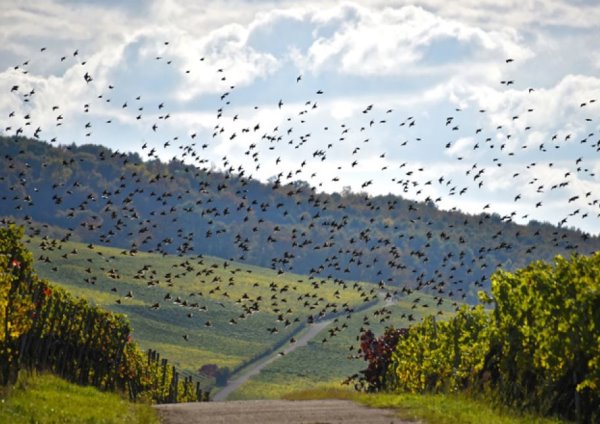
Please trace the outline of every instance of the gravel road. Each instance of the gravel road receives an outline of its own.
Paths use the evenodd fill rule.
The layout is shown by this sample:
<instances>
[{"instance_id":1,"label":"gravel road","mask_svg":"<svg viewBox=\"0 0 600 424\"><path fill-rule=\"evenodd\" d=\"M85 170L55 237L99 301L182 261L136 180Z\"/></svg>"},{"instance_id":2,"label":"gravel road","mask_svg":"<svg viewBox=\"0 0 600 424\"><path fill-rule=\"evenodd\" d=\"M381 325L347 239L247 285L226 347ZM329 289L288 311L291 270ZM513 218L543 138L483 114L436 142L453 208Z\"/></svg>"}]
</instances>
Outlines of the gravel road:
<instances>
[{"instance_id":1,"label":"gravel road","mask_svg":"<svg viewBox=\"0 0 600 424\"><path fill-rule=\"evenodd\" d=\"M404 421L396 417L393 410L373 409L361 406L350 401L335 400L288 401L280 400L252 400L244 401L189 403L160 405L156 406L159 412L162 424L289 424L409 424L408 421ZM415 424L412 420L410 424Z\"/></svg>"}]
</instances>

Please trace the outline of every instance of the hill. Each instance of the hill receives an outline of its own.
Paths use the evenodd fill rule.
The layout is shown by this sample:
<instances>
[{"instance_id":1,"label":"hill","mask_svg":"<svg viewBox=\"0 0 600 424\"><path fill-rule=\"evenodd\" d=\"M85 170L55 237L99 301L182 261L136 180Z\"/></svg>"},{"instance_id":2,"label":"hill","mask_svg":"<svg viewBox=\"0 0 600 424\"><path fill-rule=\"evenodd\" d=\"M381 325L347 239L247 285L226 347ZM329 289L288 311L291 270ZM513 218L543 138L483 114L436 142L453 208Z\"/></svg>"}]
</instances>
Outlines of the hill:
<instances>
[{"instance_id":1,"label":"hill","mask_svg":"<svg viewBox=\"0 0 600 424\"><path fill-rule=\"evenodd\" d=\"M306 345L295 350L291 353L280 358L233 393L228 399L279 398L291 392L319 388L333 388L348 387L343 384L347 378L366 368L366 363L357 356L360 345L357 337L367 329L379 335L387 326L405 327L429 314L436 314L444 318L452 316L454 312L454 306L447 302L437 305L437 301L430 294L414 293L398 301L378 304L367 310L354 314L350 318L337 320L325 329Z\"/></svg>"},{"instance_id":2,"label":"hill","mask_svg":"<svg viewBox=\"0 0 600 424\"><path fill-rule=\"evenodd\" d=\"M125 314L131 322L135 338L144 349L156 349L181 370L199 377L198 371L203 365L212 364L234 370L289 339L306 326L307 321L321 317L336 316L339 322L327 329L307 346L280 360L259 377L257 388L252 381L237 397L267 397L324 382L335 385L364 367L362 361L348 361L349 349L362 328L367 327L380 331L386 325L405 325L424 314L437 311L440 307L449 313L457 304L441 297L417 293L383 304L382 295L371 284L318 279L289 273L281 274L271 270L227 261L219 258L180 256L140 252L134 255L124 254L120 249L33 237L25 241L36 259L35 268L40 276L105 309ZM215 381L207 378L203 383L209 388ZM262 388L264 382L276 384L269 389ZM369 308L361 312L351 313L365 306ZM276 382L282 379L287 382L277 387ZM318 286L318 297L314 292Z\"/></svg>"},{"instance_id":3,"label":"hill","mask_svg":"<svg viewBox=\"0 0 600 424\"><path fill-rule=\"evenodd\" d=\"M498 267L511 270L537 259L548 260L558 254L567 255L572 252L589 253L600 249L600 239L581 232L537 222L523 226L512 223L512 217L489 214L469 215L456 211L440 211L433 201L413 202L394 195L372 197L362 193L321 193L302 180L285 185L280 175L267 184L259 182L232 168L223 172L194 166L175 159L166 164L157 160L143 161L138 154L114 152L104 147L93 145L55 147L47 143L19 137L0 137L0 149L4 154L0 161L0 215L38 226L31 230L37 235L59 234L61 239L119 247L132 254L143 251L164 254L207 254L273 269L280 274L289 271L317 277L382 283L400 290L422 289L473 302L479 289L489 289L489 274Z\"/></svg>"},{"instance_id":4,"label":"hill","mask_svg":"<svg viewBox=\"0 0 600 424\"><path fill-rule=\"evenodd\" d=\"M317 318L326 314L348 312L362 304L377 299L373 286L362 283L345 284L331 280L318 280L292 274L278 275L276 271L233 263L213 257L183 257L140 252L134 256L122 254L120 249L69 242L58 242L34 238L28 240L28 246L36 259L36 270L40 276L101 307L127 315L132 325L136 338L144 348L156 349L170 359L176 366L193 373L206 364L215 364L221 367L237 367L290 336L305 325L309 316ZM312 292L318 287L318 296Z\"/></svg>"}]
</instances>

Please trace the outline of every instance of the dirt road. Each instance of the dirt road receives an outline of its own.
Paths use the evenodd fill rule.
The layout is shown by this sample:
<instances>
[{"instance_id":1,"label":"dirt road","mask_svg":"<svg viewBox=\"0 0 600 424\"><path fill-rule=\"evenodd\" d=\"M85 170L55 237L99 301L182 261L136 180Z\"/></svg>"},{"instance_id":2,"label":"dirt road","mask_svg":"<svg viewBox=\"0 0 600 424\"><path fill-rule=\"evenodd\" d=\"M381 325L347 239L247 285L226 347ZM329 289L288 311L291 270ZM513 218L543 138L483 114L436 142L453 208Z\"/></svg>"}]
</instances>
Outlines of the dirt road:
<instances>
[{"instance_id":1,"label":"dirt road","mask_svg":"<svg viewBox=\"0 0 600 424\"><path fill-rule=\"evenodd\" d=\"M242 375L229 381L228 384L215 395L212 400L217 401L221 401L226 400L229 395L249 379L257 374L268 365L281 357L276 353L256 362L248 369L243 371ZM330 320L313 323L308 329L295 343L287 345L286 349L282 349L283 354L287 354L300 347L304 346L322 330L333 321Z\"/></svg>"},{"instance_id":2,"label":"dirt road","mask_svg":"<svg viewBox=\"0 0 600 424\"><path fill-rule=\"evenodd\" d=\"M394 416L394 410L372 409L361 406L350 401L338 400L293 401L275 400L252 400L245 401L190 403L161 405L157 406L163 424L281 424L403 424L410 423ZM415 424L414 420L410 424Z\"/></svg>"}]
</instances>

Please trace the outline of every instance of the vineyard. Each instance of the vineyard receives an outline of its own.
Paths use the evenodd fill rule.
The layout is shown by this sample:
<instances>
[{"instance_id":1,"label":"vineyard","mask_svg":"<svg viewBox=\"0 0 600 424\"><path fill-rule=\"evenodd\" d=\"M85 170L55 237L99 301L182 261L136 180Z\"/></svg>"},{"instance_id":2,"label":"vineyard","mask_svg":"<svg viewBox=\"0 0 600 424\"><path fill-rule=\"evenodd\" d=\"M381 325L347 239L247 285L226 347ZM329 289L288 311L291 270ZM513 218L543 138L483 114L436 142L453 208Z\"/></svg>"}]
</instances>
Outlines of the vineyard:
<instances>
[{"instance_id":1,"label":"vineyard","mask_svg":"<svg viewBox=\"0 0 600 424\"><path fill-rule=\"evenodd\" d=\"M126 392L131 400L146 400L161 403L208 400L208 393L201 390L198 382L194 383L190 377L183 376L155 351L144 353L132 339L130 324L124 316L105 311L81 299L76 299L64 290L41 279L34 273L32 256L22 243L23 229L13 226L0 228L0 365L0 381L3 385L12 384L16 381L20 370L47 370L70 381L84 385L91 385L105 390Z\"/></svg>"},{"instance_id":2,"label":"vineyard","mask_svg":"<svg viewBox=\"0 0 600 424\"><path fill-rule=\"evenodd\" d=\"M387 326L409 326L411 318L418 322L423 316L434 313L447 317L453 315L455 307L449 302L434 306L436 301L432 296L418 291L400 299L394 304L386 305L382 302L362 312L354 312L350 318L341 318L305 345L280 358L233 393L228 399L233 400L263 398L279 398L292 392L318 388L349 388L344 382L348 377L357 373L364 367L364 363L356 355L358 347L356 338L368 326L375 333L383 332ZM337 335L331 338L332 332ZM421 302L414 303L415 299Z\"/></svg>"},{"instance_id":3,"label":"vineyard","mask_svg":"<svg viewBox=\"0 0 600 424\"><path fill-rule=\"evenodd\" d=\"M91 245L70 241L59 241L61 237L47 240L34 236L23 240L33 255L35 269L39 276L105 310L126 315L132 327L136 342L144 349L157 349L183 372L199 377L207 390L214 382L197 373L204 364L214 364L221 368L236 368L269 350L274 345L287 341L298 328L313 314L329 313L345 304L352 308L361 306L373 287L367 283L351 282L343 285L332 280L319 280L319 297L312 298L312 281L309 276L290 273L278 275L277 271L211 257L164 255L139 251L135 256L122 254L122 249L99 245ZM245 319L240 319L244 305L256 301L261 313L246 314ZM289 309L293 310L289 315L290 326L277 322L279 314ZM144 272L162 283L148 286L148 280L139 276ZM275 324L279 328L277 333L266 331ZM169 279L176 274L178 279L172 284ZM159 302L160 309L148 307ZM277 302L285 303L286 308L278 307ZM111 273L111 269L119 270L118 275ZM281 300L271 299L275 293ZM303 304L308 300L312 304L307 307ZM206 321L211 323L210 328L206 327ZM189 336L187 340L182 339L184 334ZM187 301L188 307L182 305L183 301ZM192 271L181 272L184 268Z\"/></svg>"},{"instance_id":4,"label":"vineyard","mask_svg":"<svg viewBox=\"0 0 600 424\"><path fill-rule=\"evenodd\" d=\"M598 422L600 417L600 266L600 252L590 257L574 256L569 260L557 256L553 265L539 261L513 273L498 270L493 274L491 296L481 293L482 302L494 307L492 312L480 306L470 308L464 307L451 319L442 322L431 316L407 329L397 330L389 329L379 338L368 332L361 336L361 355L370 364L358 379L356 387L371 391L389 391L411 393L448 393L465 392L473 395L486 394L509 406L546 415L558 415L581 422Z\"/></svg>"}]
</instances>

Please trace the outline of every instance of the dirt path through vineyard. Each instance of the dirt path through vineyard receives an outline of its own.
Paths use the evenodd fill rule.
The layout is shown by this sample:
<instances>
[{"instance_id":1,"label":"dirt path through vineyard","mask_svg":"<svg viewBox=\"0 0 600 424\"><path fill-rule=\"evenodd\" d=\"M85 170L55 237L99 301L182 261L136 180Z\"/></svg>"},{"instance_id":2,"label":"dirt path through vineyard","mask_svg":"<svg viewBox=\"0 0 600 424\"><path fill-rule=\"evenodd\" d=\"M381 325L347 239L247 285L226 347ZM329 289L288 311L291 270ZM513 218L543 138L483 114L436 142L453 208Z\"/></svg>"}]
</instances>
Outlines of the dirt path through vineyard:
<instances>
[{"instance_id":1,"label":"dirt path through vineyard","mask_svg":"<svg viewBox=\"0 0 600 424\"><path fill-rule=\"evenodd\" d=\"M233 392L252 377L258 374L267 366L281 357L277 352L248 365L242 372L240 376L232 379L211 399L214 401L224 401ZM333 318L322 321L318 321L308 327L308 330L303 333L295 343L289 343L285 348L280 350L285 356L300 347L306 346L308 342L318 335L324 329L333 322ZM384 300L386 306L393 304L393 301L388 300ZM380 305L377 303L365 308L370 309ZM383 299L385 292L380 292L379 297ZM358 308L359 311L364 308Z\"/></svg>"},{"instance_id":2,"label":"dirt path through vineyard","mask_svg":"<svg viewBox=\"0 0 600 424\"><path fill-rule=\"evenodd\" d=\"M250 365L242 374L242 375L229 381L227 385L216 394L213 399L215 401L221 401L226 400L229 395L252 377L258 374L263 369L270 364L281 357L278 353L275 353ZM304 334L294 343L289 344L281 351L285 354L288 354L298 348L304 346L319 333L333 321L327 320L312 324Z\"/></svg>"},{"instance_id":3,"label":"dirt path through vineyard","mask_svg":"<svg viewBox=\"0 0 600 424\"><path fill-rule=\"evenodd\" d=\"M394 410L376 409L368 408L347 400L318 400L302 401L268 400L224 401L230 393L234 391L253 376L257 374L268 365L281 357L275 354L256 362L241 376L230 381L214 398L215 402L171 404L157 406L163 424L238 424L338 424L410 424L396 416ZM304 346L319 333L330 324L331 320L315 323L293 344L289 344L283 351L286 355L299 347Z\"/></svg>"},{"instance_id":4,"label":"dirt path through vineyard","mask_svg":"<svg viewBox=\"0 0 600 424\"><path fill-rule=\"evenodd\" d=\"M346 400L323 400L301 401L267 400L253 400L249 401L239 401L192 403L161 405L157 406L163 424L281 424L390 424L408 424L409 422L396 417L394 410L376 409L368 408ZM410 424L416 423L412 420Z\"/></svg>"}]
</instances>

